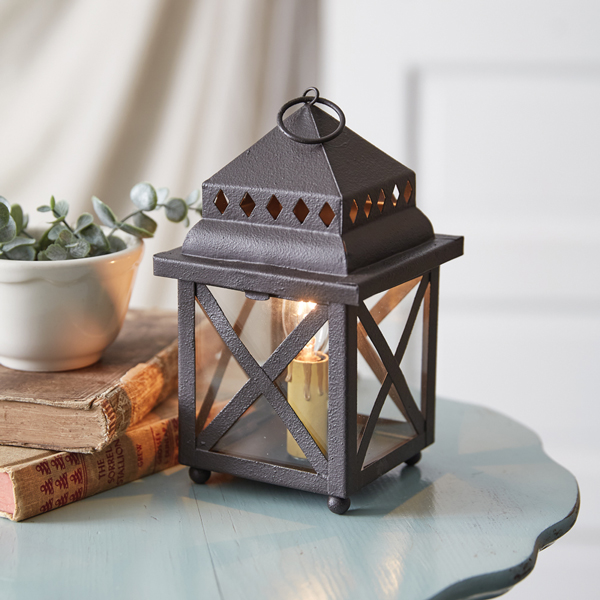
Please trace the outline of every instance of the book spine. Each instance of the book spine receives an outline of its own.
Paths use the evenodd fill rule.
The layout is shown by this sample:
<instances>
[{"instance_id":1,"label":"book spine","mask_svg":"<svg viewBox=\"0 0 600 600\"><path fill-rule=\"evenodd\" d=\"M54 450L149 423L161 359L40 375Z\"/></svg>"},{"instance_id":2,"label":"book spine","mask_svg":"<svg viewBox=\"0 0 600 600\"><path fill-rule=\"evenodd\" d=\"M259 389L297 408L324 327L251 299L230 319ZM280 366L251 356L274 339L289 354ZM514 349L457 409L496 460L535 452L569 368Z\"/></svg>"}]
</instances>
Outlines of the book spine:
<instances>
[{"instance_id":1,"label":"book spine","mask_svg":"<svg viewBox=\"0 0 600 600\"><path fill-rule=\"evenodd\" d=\"M178 464L178 418L159 420L129 431L101 451L93 454L84 454L60 452L42 459L17 466L8 471L14 492L15 506L13 514L2 514L15 521L20 521L113 488Z\"/></svg>"},{"instance_id":2,"label":"book spine","mask_svg":"<svg viewBox=\"0 0 600 600\"><path fill-rule=\"evenodd\" d=\"M104 419L104 440L97 447L81 451L90 451L99 450L119 437L131 426L137 423L147 415L154 407L163 401L177 388L178 374L178 344L176 339L172 344L165 348L149 361L138 365L127 372L116 385L100 397L98 404Z\"/></svg>"}]
</instances>

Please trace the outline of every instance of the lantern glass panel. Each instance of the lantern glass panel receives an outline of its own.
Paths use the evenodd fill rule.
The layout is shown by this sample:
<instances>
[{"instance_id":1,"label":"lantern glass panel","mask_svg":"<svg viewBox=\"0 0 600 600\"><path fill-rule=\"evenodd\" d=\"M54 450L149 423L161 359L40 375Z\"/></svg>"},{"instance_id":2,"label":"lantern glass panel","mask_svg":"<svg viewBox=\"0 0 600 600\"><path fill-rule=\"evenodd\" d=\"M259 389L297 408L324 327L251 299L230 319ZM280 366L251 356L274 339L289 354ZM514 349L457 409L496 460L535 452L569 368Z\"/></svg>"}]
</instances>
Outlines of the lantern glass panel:
<instances>
[{"instance_id":1,"label":"lantern glass panel","mask_svg":"<svg viewBox=\"0 0 600 600\"><path fill-rule=\"evenodd\" d=\"M262 366L274 350L285 338L281 324L281 311L282 299L272 298L266 301L259 301L245 297L244 292L212 286L207 286L227 319L244 345L252 355L258 364Z\"/></svg>"},{"instance_id":2,"label":"lantern glass panel","mask_svg":"<svg viewBox=\"0 0 600 600\"><path fill-rule=\"evenodd\" d=\"M425 299L421 303L413 328L412 334L409 339L408 345L400 366L405 377L414 399L420 409L423 410L425 403L423 397L423 379L425 371L425 363L426 359L423 355L423 343L425 332L423 320L425 308Z\"/></svg>"},{"instance_id":3,"label":"lantern glass panel","mask_svg":"<svg viewBox=\"0 0 600 600\"><path fill-rule=\"evenodd\" d=\"M416 436L416 431L412 425L399 410L394 400L398 396L395 386L391 385L390 391L386 396L381 412L378 417L372 434L368 442L362 467L365 468L404 444ZM378 383L374 385L374 380L369 380L359 386L358 395L359 403L358 426L358 445L359 449L368 421L368 417L371 413L381 387ZM369 384L371 389L366 389Z\"/></svg>"},{"instance_id":4,"label":"lantern glass panel","mask_svg":"<svg viewBox=\"0 0 600 600\"><path fill-rule=\"evenodd\" d=\"M397 302L398 296L405 294L407 284L403 284L385 292L376 295L366 300L365 304L375 319L391 350L394 354L405 328L422 279L418 278L407 283L412 287L399 303ZM421 401L423 346L423 327L424 299L419 304L418 310L400 366L414 399L418 406L422 408ZM365 363L361 355L359 359L359 375L363 371ZM373 377L372 371L368 370L364 374ZM389 302L391 298L393 309ZM384 309L390 309L389 313ZM384 311L380 310L383 305Z\"/></svg>"},{"instance_id":5,"label":"lantern glass panel","mask_svg":"<svg viewBox=\"0 0 600 600\"><path fill-rule=\"evenodd\" d=\"M310 463L306 458L292 456L288 451L289 437L289 432L264 395L261 395L219 441L214 447L213 451L238 457L265 462L277 465L291 467L314 473L315 472Z\"/></svg>"},{"instance_id":6,"label":"lantern glass panel","mask_svg":"<svg viewBox=\"0 0 600 600\"><path fill-rule=\"evenodd\" d=\"M359 456L363 461L363 468L382 458L417 435L407 402L412 403L415 410L421 410L421 376L423 325L423 296L425 289L419 278L376 295L366 300L365 305L382 335L378 343L374 343L367 334L364 326L359 319L357 352L358 372L357 387ZM394 377L390 377L381 355L387 349L399 366L398 387L394 382ZM374 423L367 425L371 415Z\"/></svg>"},{"instance_id":7,"label":"lantern glass panel","mask_svg":"<svg viewBox=\"0 0 600 600\"><path fill-rule=\"evenodd\" d=\"M323 461L327 455L327 419L329 383L328 330L326 307L320 307L314 303L277 299L257 300L248 298L243 292L210 286L209 303L204 300L205 306L198 300L198 305L206 318L197 333L197 360L201 361L203 375L199 375L196 390L197 411L201 416L198 421L198 443L203 449L239 457L315 472L311 464L311 452L316 452ZM229 336L229 348L222 340L222 335Z\"/></svg>"},{"instance_id":8,"label":"lantern glass panel","mask_svg":"<svg viewBox=\"0 0 600 600\"><path fill-rule=\"evenodd\" d=\"M195 359L196 369L196 413L200 415L204 413L206 424L216 415L242 386L250 379L231 353L221 338L200 304L196 301L196 355ZM203 423L198 423L199 428L203 429Z\"/></svg>"}]
</instances>

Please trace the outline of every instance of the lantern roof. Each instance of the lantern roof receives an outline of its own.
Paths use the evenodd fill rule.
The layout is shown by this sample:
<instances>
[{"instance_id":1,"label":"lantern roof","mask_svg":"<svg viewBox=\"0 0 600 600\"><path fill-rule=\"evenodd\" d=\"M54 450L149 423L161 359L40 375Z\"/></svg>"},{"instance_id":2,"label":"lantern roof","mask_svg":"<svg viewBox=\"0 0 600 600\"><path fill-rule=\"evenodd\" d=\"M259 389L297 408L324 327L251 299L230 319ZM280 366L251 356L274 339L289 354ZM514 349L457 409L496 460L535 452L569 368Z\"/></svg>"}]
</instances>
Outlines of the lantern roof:
<instances>
[{"instance_id":1,"label":"lantern roof","mask_svg":"<svg viewBox=\"0 0 600 600\"><path fill-rule=\"evenodd\" d=\"M415 173L346 127L335 138L323 143L301 143L292 139L278 126L202 184L203 218L191 229L183 245L183 254L189 256L295 269L312 272L345 275L393 255L418 246L434 238L433 226L416 205ZM341 126L339 122L314 104L307 104L283 121L285 129L303 138L322 138Z\"/></svg>"},{"instance_id":2,"label":"lantern roof","mask_svg":"<svg viewBox=\"0 0 600 600\"><path fill-rule=\"evenodd\" d=\"M359 197L390 182L413 175L412 171L346 127L338 137L323 144L302 144L288 138L276 127L247 150L224 167L205 182L205 187L217 186L221 188L240 185L244 188L260 192L263 188L275 192L293 192L296 196L315 195L338 199L346 196ZM338 124L336 120L315 105L303 107L284 121L288 129L305 138L318 138L332 132Z\"/></svg>"}]
</instances>

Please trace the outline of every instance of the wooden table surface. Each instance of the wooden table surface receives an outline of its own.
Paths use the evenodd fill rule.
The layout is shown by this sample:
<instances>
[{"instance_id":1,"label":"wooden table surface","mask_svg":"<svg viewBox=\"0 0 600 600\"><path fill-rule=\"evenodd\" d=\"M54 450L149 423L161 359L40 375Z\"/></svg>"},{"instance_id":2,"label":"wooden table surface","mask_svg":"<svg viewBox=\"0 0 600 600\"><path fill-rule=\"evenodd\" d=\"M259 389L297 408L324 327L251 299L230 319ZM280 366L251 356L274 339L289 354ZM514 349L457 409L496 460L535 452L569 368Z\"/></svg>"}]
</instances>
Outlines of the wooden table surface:
<instances>
[{"instance_id":1,"label":"wooden table surface","mask_svg":"<svg viewBox=\"0 0 600 600\"><path fill-rule=\"evenodd\" d=\"M187 470L181 466L20 523L0 520L0 597L4 600L23 598L63 599L164 598L315 600L334 599L416 599L492 598L516 584L533 569L539 550L566 533L575 521L580 501L575 477L546 456L535 433L507 417L481 407L441 400L438 406L436 443L425 451L417 467L398 467L353 497L350 512L340 517L327 510L326 497L225 476L213 476L207 486L197 486L188 479Z\"/></svg>"}]
</instances>

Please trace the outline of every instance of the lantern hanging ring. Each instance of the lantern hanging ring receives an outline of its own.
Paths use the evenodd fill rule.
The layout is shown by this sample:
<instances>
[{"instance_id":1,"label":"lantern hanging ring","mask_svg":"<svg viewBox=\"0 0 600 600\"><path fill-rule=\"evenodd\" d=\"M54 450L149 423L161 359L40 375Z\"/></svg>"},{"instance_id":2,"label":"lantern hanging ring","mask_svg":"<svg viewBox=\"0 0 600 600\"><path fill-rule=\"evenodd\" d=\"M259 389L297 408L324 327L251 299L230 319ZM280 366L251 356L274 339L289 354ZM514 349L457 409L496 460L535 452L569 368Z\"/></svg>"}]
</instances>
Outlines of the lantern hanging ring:
<instances>
[{"instance_id":1,"label":"lantern hanging ring","mask_svg":"<svg viewBox=\"0 0 600 600\"><path fill-rule=\"evenodd\" d=\"M305 144L313 144L324 143L333 139L340 135L345 126L345 115L339 106L328 100L320 97L319 90L315 87L310 87L304 93L302 97L293 99L285 103L281 108L277 116L277 124L280 130L289 138L297 142ZM283 122L283 117L286 111L291 107L301 103L311 106L317 103L327 106L333 110L337 115L339 119L339 125L334 131L327 135L316 138L307 138L299 136L293 133L286 128ZM306 95L312 91L314 92L314 96Z\"/></svg>"}]
</instances>

